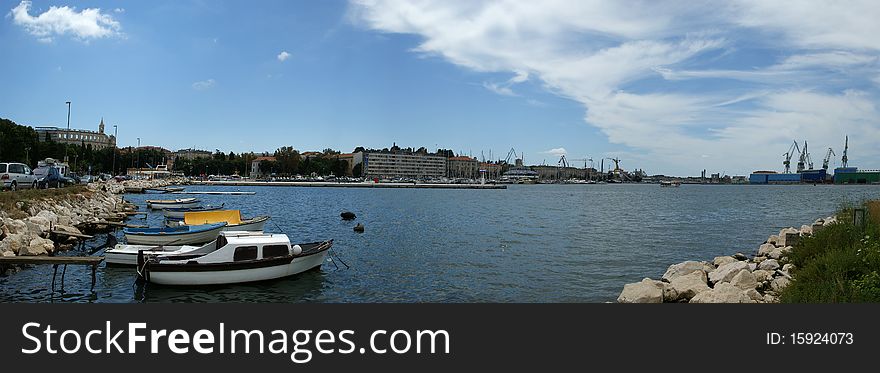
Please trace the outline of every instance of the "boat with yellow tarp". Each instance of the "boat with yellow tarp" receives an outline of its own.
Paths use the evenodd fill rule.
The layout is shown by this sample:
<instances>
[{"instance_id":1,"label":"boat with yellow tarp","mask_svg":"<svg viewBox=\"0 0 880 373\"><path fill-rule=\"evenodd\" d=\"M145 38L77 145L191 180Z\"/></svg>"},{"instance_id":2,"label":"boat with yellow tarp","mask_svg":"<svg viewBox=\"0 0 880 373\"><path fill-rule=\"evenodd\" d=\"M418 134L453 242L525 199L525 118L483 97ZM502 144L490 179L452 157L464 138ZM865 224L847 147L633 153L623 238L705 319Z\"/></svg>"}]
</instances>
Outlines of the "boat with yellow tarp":
<instances>
[{"instance_id":1,"label":"boat with yellow tarp","mask_svg":"<svg viewBox=\"0 0 880 373\"><path fill-rule=\"evenodd\" d=\"M218 211L185 212L183 219L166 218L166 225L170 227L186 226L210 224L223 222L227 223L223 230L226 231L263 231L265 223L271 217L267 216L259 216L248 219L243 219L239 210L216 210Z\"/></svg>"}]
</instances>

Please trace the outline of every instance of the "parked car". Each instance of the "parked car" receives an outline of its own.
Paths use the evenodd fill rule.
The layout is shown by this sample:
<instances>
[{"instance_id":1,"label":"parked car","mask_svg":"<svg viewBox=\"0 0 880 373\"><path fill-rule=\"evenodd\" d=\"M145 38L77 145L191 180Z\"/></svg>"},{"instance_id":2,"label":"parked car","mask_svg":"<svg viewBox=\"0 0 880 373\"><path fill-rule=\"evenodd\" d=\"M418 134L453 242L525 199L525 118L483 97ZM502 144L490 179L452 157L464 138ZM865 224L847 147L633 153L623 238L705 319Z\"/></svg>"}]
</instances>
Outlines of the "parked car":
<instances>
[{"instance_id":1,"label":"parked car","mask_svg":"<svg viewBox=\"0 0 880 373\"><path fill-rule=\"evenodd\" d=\"M72 178L62 175L60 167L47 167L47 175L41 179L37 180L38 187L42 189L46 189L50 187L58 188L63 187L68 185L72 185L76 184L76 180Z\"/></svg>"},{"instance_id":2,"label":"parked car","mask_svg":"<svg viewBox=\"0 0 880 373\"><path fill-rule=\"evenodd\" d=\"M36 188L37 184L33 171L26 165L21 163L0 163L0 181L2 181L2 189L16 190L23 188Z\"/></svg>"},{"instance_id":3,"label":"parked car","mask_svg":"<svg viewBox=\"0 0 880 373\"><path fill-rule=\"evenodd\" d=\"M84 175L80 177L80 183L83 184L87 184L92 182L96 180L96 177L91 175Z\"/></svg>"}]
</instances>

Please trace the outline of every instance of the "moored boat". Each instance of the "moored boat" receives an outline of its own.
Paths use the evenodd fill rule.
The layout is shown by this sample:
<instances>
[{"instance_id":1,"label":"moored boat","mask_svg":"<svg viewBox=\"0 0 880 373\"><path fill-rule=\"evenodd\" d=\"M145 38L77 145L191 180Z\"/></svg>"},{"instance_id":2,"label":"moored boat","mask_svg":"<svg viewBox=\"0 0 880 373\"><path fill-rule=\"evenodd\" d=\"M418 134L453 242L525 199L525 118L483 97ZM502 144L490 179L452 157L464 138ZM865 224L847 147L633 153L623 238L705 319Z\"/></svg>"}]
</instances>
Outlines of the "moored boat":
<instances>
[{"instance_id":1,"label":"moored boat","mask_svg":"<svg viewBox=\"0 0 880 373\"><path fill-rule=\"evenodd\" d=\"M219 237L216 245L221 247L204 255L138 255L137 271L140 278L152 283L167 285L210 285L239 283L269 280L290 276L320 267L326 259L334 240L292 245L286 234L269 234L254 232L227 232Z\"/></svg>"},{"instance_id":2,"label":"moored boat","mask_svg":"<svg viewBox=\"0 0 880 373\"><path fill-rule=\"evenodd\" d=\"M175 208L187 208L196 207L200 202L200 200L193 198L181 198L183 199L165 200L146 200L147 207L154 209Z\"/></svg>"},{"instance_id":3,"label":"moored boat","mask_svg":"<svg viewBox=\"0 0 880 373\"><path fill-rule=\"evenodd\" d=\"M676 181L667 181L663 180L665 181L660 181L660 186L663 187L678 187L682 184L680 182Z\"/></svg>"},{"instance_id":4,"label":"moored boat","mask_svg":"<svg viewBox=\"0 0 880 373\"><path fill-rule=\"evenodd\" d=\"M163 209L163 213L166 218L174 218L183 219L185 213L194 212L199 212L214 211L219 210L223 208L225 204L218 205L210 205L191 207L169 207Z\"/></svg>"},{"instance_id":5,"label":"moored boat","mask_svg":"<svg viewBox=\"0 0 880 373\"><path fill-rule=\"evenodd\" d=\"M144 245L118 244L104 252L104 257L107 264L118 265L136 265L138 253L142 250L145 254L158 255L185 255L204 254L217 249L216 240L202 245L182 245L166 246Z\"/></svg>"},{"instance_id":6,"label":"moored boat","mask_svg":"<svg viewBox=\"0 0 880 373\"><path fill-rule=\"evenodd\" d=\"M180 220L166 218L166 226L173 227L184 225L198 225L224 222L228 225L222 230L227 231L263 231L265 223L269 220L270 216L259 216L249 219L244 219L241 217L240 210L221 210L217 211L197 212L188 212L184 214L184 219Z\"/></svg>"},{"instance_id":7,"label":"moored boat","mask_svg":"<svg viewBox=\"0 0 880 373\"><path fill-rule=\"evenodd\" d=\"M222 230L227 224L224 222L211 224L175 227L171 228L125 228L123 232L126 238L127 244L144 245L156 245L154 246L199 244L215 240Z\"/></svg>"}]
</instances>

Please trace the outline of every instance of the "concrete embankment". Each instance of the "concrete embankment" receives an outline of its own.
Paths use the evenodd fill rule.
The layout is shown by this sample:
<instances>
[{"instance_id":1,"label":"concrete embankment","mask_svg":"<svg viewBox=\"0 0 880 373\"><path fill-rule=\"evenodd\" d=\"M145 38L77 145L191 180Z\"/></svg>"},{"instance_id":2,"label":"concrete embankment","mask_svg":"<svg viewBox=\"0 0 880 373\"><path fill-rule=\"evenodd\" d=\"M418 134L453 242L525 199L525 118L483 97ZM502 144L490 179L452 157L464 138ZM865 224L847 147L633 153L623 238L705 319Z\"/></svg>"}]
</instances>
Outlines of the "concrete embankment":
<instances>
[{"instance_id":1,"label":"concrete embankment","mask_svg":"<svg viewBox=\"0 0 880 373\"><path fill-rule=\"evenodd\" d=\"M120 195L124 192L126 186L158 187L168 185L170 181L161 180L157 181L96 182L88 185L58 189L8 192L3 194L4 203L0 213L0 257L23 256L53 255L57 252L70 249L83 235L108 231L121 223L126 217L134 212L136 207L125 202Z\"/></svg>"},{"instance_id":2,"label":"concrete embankment","mask_svg":"<svg viewBox=\"0 0 880 373\"><path fill-rule=\"evenodd\" d=\"M360 188L414 188L451 189L506 189L508 186L501 184L454 184L408 183L385 183L363 182L312 182L288 181L192 181L192 185L233 186L276 186L299 187L337 187Z\"/></svg>"},{"instance_id":3,"label":"concrete embankment","mask_svg":"<svg viewBox=\"0 0 880 373\"><path fill-rule=\"evenodd\" d=\"M818 219L810 225L804 225L799 229L791 227L782 229L778 234L770 236L758 249L753 258L739 252L730 256L715 257L712 261L688 261L671 265L658 281L648 277L637 283L626 284L616 301L623 303L778 303L779 293L792 281L791 272L795 265L787 263L787 256L802 237L809 236L827 226L836 223L836 217L832 216L824 219Z\"/></svg>"}]
</instances>

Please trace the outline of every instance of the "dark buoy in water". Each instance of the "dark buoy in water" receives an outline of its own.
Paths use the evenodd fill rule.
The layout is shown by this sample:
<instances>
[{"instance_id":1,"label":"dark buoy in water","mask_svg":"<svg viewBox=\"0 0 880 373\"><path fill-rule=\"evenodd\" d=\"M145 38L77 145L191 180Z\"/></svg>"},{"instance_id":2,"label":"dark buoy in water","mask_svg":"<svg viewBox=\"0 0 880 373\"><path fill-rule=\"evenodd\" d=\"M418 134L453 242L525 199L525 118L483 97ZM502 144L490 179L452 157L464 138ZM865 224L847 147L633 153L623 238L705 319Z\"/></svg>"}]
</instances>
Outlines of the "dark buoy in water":
<instances>
[{"instance_id":1,"label":"dark buoy in water","mask_svg":"<svg viewBox=\"0 0 880 373\"><path fill-rule=\"evenodd\" d=\"M360 223L359 223L353 228L355 232L359 232L360 233L364 232L364 225Z\"/></svg>"},{"instance_id":2,"label":"dark buoy in water","mask_svg":"<svg viewBox=\"0 0 880 373\"><path fill-rule=\"evenodd\" d=\"M356 218L356 216L354 213L347 211L343 212L340 215L343 220L352 220Z\"/></svg>"}]
</instances>

